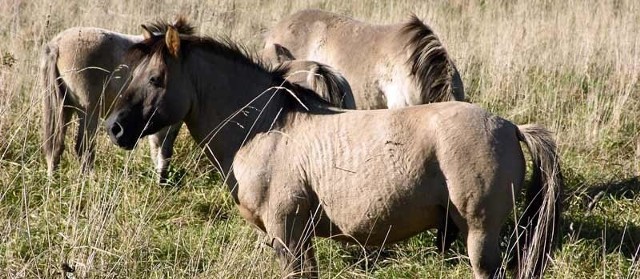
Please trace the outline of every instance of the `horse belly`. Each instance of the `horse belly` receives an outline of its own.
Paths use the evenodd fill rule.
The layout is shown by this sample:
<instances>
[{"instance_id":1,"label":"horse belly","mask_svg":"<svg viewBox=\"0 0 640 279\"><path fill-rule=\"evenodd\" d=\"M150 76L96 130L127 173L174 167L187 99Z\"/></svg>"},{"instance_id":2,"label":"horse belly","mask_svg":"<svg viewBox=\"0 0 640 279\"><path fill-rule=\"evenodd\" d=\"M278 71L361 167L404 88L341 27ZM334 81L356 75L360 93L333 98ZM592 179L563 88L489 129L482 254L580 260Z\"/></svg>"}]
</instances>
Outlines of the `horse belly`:
<instances>
[{"instance_id":1,"label":"horse belly","mask_svg":"<svg viewBox=\"0 0 640 279\"><path fill-rule=\"evenodd\" d=\"M336 239L348 242L356 242L365 245L379 246L403 240L408 238L428 229L437 228L440 224L444 214L442 207L438 205L425 205L424 202L411 203L404 203L392 204L387 212L377 214L373 211L362 210L367 212L358 217L348 219L336 218L330 219L337 229L333 230L340 233L332 236ZM388 205L374 204L376 206L383 207Z\"/></svg>"},{"instance_id":2,"label":"horse belly","mask_svg":"<svg viewBox=\"0 0 640 279\"><path fill-rule=\"evenodd\" d=\"M427 184L417 185L410 187L380 187L378 192L372 189L363 189L357 192L351 192L352 197L343 196L341 201L334 200L333 206L329 203L324 208L324 214L330 221L334 232L343 236L331 236L344 241L356 241L363 244L378 246L406 239L427 229L438 228L444 219L445 211L441 201L446 195L446 187L443 179L434 179Z\"/></svg>"}]
</instances>

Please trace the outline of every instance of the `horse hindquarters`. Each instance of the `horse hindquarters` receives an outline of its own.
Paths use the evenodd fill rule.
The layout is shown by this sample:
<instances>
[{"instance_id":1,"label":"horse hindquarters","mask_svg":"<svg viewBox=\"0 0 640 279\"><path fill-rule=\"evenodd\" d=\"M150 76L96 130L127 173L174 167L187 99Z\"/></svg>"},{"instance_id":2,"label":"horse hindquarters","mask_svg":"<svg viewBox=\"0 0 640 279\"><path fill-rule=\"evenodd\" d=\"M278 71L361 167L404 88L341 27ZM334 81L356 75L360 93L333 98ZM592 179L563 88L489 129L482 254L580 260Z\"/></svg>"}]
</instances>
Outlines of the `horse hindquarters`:
<instances>
[{"instance_id":1,"label":"horse hindquarters","mask_svg":"<svg viewBox=\"0 0 640 279\"><path fill-rule=\"evenodd\" d=\"M62 54L60 41L55 39L46 45L42 58L41 73L45 90L45 95L43 99L44 150L47 162L49 176L53 175L59 164L61 156L64 150L64 141L67 128L74 113L78 116L78 127L74 149L81 162L83 173L91 170L93 166L95 149L95 137L99 121L103 88L101 83L95 82L104 80L102 70L91 69L91 64L82 67L87 63L79 59L81 53L74 53L72 59ZM82 70L72 70L78 68Z\"/></svg>"},{"instance_id":2,"label":"horse hindquarters","mask_svg":"<svg viewBox=\"0 0 640 279\"><path fill-rule=\"evenodd\" d=\"M515 126L502 119L471 114L471 118L459 121L457 127L438 127L439 131L446 129L446 134L439 140L437 154L440 167L447 180L447 186L450 201L449 214L466 239L469 257L476 278L493 278L501 275L500 230L513 207L513 193L519 191L524 177L525 170L523 154L516 136ZM493 127L487 132L483 127ZM480 121L484 121L485 125L478 125Z\"/></svg>"},{"instance_id":3,"label":"horse hindquarters","mask_svg":"<svg viewBox=\"0 0 640 279\"><path fill-rule=\"evenodd\" d=\"M67 106L67 88L60 76L57 66L58 54L58 48L56 44L49 43L45 46L40 67L42 85L45 89L43 100L43 149L47 163L47 174L51 177L58 167L61 156L64 150L64 139L67 125L71 120L72 109Z\"/></svg>"}]
</instances>

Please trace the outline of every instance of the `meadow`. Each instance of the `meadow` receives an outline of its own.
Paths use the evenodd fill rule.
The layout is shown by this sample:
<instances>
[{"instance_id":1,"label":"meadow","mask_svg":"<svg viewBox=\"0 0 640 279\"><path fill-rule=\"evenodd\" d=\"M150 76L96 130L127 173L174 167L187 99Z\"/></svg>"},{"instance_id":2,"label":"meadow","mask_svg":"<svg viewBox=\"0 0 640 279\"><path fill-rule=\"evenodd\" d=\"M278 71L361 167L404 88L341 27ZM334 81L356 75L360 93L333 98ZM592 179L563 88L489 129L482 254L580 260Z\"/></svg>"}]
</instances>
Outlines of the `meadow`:
<instances>
[{"instance_id":1,"label":"meadow","mask_svg":"<svg viewBox=\"0 0 640 279\"><path fill-rule=\"evenodd\" d=\"M544 278L640 278L640 2L633 0L455 1L305 0L200 0L120 1L110 0L0 0L0 278L275 278L281 273L275 255L258 234L239 215L222 180L184 130L178 139L171 173L172 187L158 187L145 140L131 153L112 145L102 129L97 140L97 160L93 173L83 174L72 150L73 136L67 136L67 147L58 176L49 180L41 148L41 104L44 91L37 76L42 45L62 30L75 26L92 26L141 35L140 24L157 19L171 20L177 14L186 15L197 28L197 35L227 36L251 49L261 50L263 33L283 17L303 8L321 8L379 24L402 22L414 13L432 27L446 46L461 73L470 101L518 124L539 123L553 131L558 142L566 184L562 245L548 268ZM369 252L355 245L346 246L324 239L315 242L321 273L324 278L470 278L471 272L464 243L458 240L444 256L439 254L434 244L435 232L425 232L404 242Z\"/></svg>"}]
</instances>

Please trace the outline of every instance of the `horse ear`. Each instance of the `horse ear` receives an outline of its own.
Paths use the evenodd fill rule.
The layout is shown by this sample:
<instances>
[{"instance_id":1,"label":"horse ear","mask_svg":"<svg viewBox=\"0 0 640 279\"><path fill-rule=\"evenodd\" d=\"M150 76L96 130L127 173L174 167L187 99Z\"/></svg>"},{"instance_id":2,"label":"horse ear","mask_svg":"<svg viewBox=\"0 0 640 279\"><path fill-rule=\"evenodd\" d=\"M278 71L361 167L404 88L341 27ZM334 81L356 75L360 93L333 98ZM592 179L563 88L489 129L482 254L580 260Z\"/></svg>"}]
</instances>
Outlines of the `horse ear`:
<instances>
[{"instance_id":1,"label":"horse ear","mask_svg":"<svg viewBox=\"0 0 640 279\"><path fill-rule=\"evenodd\" d=\"M272 46L274 46L276 54L280 62L295 60L296 59L290 51L290 50L283 46L279 44L275 44Z\"/></svg>"},{"instance_id":2,"label":"horse ear","mask_svg":"<svg viewBox=\"0 0 640 279\"><path fill-rule=\"evenodd\" d=\"M153 37L153 32L144 24L141 25L141 26L143 30L143 37L145 40L149 39Z\"/></svg>"},{"instance_id":3,"label":"horse ear","mask_svg":"<svg viewBox=\"0 0 640 279\"><path fill-rule=\"evenodd\" d=\"M168 49L171 55L177 58L180 50L180 39L178 31L172 26L168 26L165 37L165 42Z\"/></svg>"}]
</instances>

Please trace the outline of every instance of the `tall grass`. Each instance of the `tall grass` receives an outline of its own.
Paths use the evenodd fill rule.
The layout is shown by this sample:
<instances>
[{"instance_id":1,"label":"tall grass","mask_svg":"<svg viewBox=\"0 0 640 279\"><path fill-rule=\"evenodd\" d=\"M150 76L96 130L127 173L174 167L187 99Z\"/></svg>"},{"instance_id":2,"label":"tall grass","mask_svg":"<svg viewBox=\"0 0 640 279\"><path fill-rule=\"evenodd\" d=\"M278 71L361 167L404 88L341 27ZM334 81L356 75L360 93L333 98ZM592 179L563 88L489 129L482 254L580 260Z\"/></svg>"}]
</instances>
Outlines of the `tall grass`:
<instances>
[{"instance_id":1,"label":"tall grass","mask_svg":"<svg viewBox=\"0 0 640 279\"><path fill-rule=\"evenodd\" d=\"M42 95L37 76L41 45L59 32L71 26L95 26L130 33L140 33L139 24L158 18L170 19L179 13L189 16L200 34L228 36L258 50L262 45L262 33L284 16L302 8L322 8L380 24L404 21L412 11L434 28L456 62L472 101L516 123L542 123L556 133L570 192L563 236L564 245L546 274L550 278L637 278L640 274L637 249L640 242L640 93L640 2L632 0L589 1L324 1L310 0L268 1L195 0L179 1L83 1L3 0L0 9L0 275L11 278L60 277L67 275L77 278L96 277L146 278L153 277L273 278L280 274L272 251L260 243L260 236L239 217L227 192L185 132L178 141L172 179L179 180L179 188L158 188L144 142L135 152L126 153L111 145L102 132L98 140L96 169L90 176L80 173L79 164L71 152L65 153L59 176L49 181L40 147L40 106ZM316 241L322 275L333 278L470 277L465 245L459 241L446 256L438 255L429 232L382 251L373 258L354 255L355 248L347 248L327 240ZM68 136L66 146L71 147L72 136Z\"/></svg>"}]
</instances>

